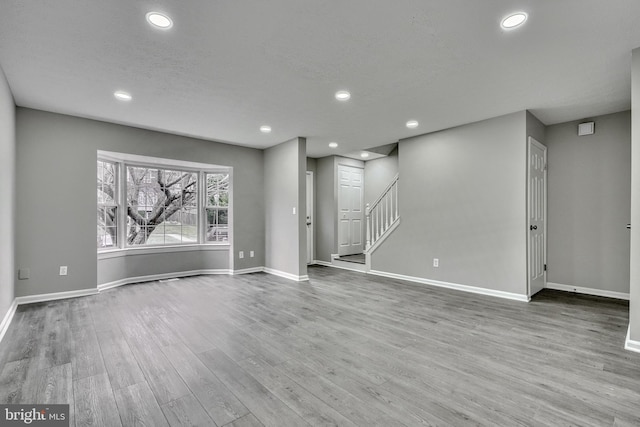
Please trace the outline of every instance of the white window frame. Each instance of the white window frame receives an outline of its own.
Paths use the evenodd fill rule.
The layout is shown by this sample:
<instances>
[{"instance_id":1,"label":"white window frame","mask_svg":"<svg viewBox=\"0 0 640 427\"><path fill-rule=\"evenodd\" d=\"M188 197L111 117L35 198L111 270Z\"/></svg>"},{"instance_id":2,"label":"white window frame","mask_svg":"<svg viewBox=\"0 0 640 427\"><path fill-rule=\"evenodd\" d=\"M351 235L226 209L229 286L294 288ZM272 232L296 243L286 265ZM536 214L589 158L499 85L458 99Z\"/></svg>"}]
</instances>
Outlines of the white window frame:
<instances>
[{"instance_id":1,"label":"white window frame","mask_svg":"<svg viewBox=\"0 0 640 427\"><path fill-rule=\"evenodd\" d=\"M103 161L115 163L117 168L118 218L117 228L118 232L118 238L117 247L107 248L97 248L101 259L116 256L120 253L127 252L138 254L172 252L176 252L188 250L217 250L231 248L233 239L233 168L224 166L136 155L103 151L98 151L98 161ZM180 243L157 245L128 245L127 240L127 186L126 168L130 166L197 173L197 195L196 200L198 236L197 243ZM206 173L229 174L228 234L228 241L219 241L207 242L205 237L206 229Z\"/></svg>"},{"instance_id":2,"label":"white window frame","mask_svg":"<svg viewBox=\"0 0 640 427\"><path fill-rule=\"evenodd\" d=\"M96 203L97 207L103 209L107 207L116 207L116 245L109 247L97 248L101 251L107 251L119 248L121 242L120 238L121 234L121 225L119 217L121 212L120 197L121 190L120 185L120 166L117 162L110 160L99 158L96 160L105 163L113 164L115 173L114 180L114 204L102 203Z\"/></svg>"}]
</instances>

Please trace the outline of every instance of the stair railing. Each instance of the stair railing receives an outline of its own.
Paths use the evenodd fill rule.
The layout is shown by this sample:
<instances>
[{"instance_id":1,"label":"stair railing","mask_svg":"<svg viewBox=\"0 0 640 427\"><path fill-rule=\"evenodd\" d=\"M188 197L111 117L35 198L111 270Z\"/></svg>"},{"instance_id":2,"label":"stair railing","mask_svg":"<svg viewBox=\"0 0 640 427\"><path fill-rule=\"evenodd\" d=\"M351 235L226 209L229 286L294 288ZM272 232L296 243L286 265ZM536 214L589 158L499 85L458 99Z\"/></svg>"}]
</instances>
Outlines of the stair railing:
<instances>
[{"instance_id":1,"label":"stair railing","mask_svg":"<svg viewBox=\"0 0 640 427\"><path fill-rule=\"evenodd\" d=\"M377 199L371 205L367 204L365 213L366 215L366 250L368 250L390 229L399 218L398 205L398 180L399 176L397 173L392 181Z\"/></svg>"}]
</instances>

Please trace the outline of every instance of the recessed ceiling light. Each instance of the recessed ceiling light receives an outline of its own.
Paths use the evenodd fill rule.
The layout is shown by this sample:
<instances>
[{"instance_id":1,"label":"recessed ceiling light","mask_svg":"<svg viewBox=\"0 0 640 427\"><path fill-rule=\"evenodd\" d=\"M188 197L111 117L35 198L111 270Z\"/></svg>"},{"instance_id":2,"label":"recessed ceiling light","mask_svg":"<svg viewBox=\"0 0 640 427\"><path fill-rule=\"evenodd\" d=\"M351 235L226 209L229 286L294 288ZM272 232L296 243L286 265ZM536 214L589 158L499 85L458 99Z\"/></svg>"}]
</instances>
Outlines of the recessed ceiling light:
<instances>
[{"instance_id":1,"label":"recessed ceiling light","mask_svg":"<svg viewBox=\"0 0 640 427\"><path fill-rule=\"evenodd\" d=\"M123 91L118 91L114 92L114 97L119 100L124 101L130 101L132 100L132 96L130 93Z\"/></svg>"},{"instance_id":2,"label":"recessed ceiling light","mask_svg":"<svg viewBox=\"0 0 640 427\"><path fill-rule=\"evenodd\" d=\"M152 25L158 28L164 29L168 29L172 27L173 23L171 19L168 16L158 12L148 12L146 16L147 21Z\"/></svg>"},{"instance_id":3,"label":"recessed ceiling light","mask_svg":"<svg viewBox=\"0 0 640 427\"><path fill-rule=\"evenodd\" d=\"M263 125L261 126L260 127L260 131L264 133L270 133L272 129L271 128L271 127L267 125Z\"/></svg>"},{"instance_id":4,"label":"recessed ceiling light","mask_svg":"<svg viewBox=\"0 0 640 427\"><path fill-rule=\"evenodd\" d=\"M338 143L336 142L331 142L328 144L330 148L336 148L338 147Z\"/></svg>"},{"instance_id":5,"label":"recessed ceiling light","mask_svg":"<svg viewBox=\"0 0 640 427\"><path fill-rule=\"evenodd\" d=\"M506 17L502 20L501 25L504 29L512 29L517 27L523 24L527 19L528 15L523 12L517 12Z\"/></svg>"},{"instance_id":6,"label":"recessed ceiling light","mask_svg":"<svg viewBox=\"0 0 640 427\"><path fill-rule=\"evenodd\" d=\"M348 91L344 90L339 90L341 91L336 92L335 97L337 100L342 101L346 101L350 99L351 95Z\"/></svg>"},{"instance_id":7,"label":"recessed ceiling light","mask_svg":"<svg viewBox=\"0 0 640 427\"><path fill-rule=\"evenodd\" d=\"M406 122L406 127L411 129L416 128L417 128L419 124L418 121L414 120L410 120Z\"/></svg>"},{"instance_id":8,"label":"recessed ceiling light","mask_svg":"<svg viewBox=\"0 0 640 427\"><path fill-rule=\"evenodd\" d=\"M369 157L369 153L365 152L362 152L361 155L362 158L367 158Z\"/></svg>"}]
</instances>

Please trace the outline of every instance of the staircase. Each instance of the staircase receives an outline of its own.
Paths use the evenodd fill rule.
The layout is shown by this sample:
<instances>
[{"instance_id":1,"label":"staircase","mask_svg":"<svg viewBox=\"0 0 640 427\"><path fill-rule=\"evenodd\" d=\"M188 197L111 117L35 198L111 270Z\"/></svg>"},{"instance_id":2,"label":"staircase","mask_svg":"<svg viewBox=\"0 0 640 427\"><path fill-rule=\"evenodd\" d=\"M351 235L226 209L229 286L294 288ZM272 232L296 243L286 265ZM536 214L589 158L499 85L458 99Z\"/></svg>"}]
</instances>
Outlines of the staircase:
<instances>
[{"instance_id":1,"label":"staircase","mask_svg":"<svg viewBox=\"0 0 640 427\"><path fill-rule=\"evenodd\" d=\"M337 254L332 254L331 263L324 263L321 265L327 265L339 268L356 271L367 272L371 270L371 255L395 229L399 225L400 221L398 202L398 182L399 176L397 173L390 183L376 200L371 204L367 204L365 212L366 220L366 244L363 254L340 256Z\"/></svg>"},{"instance_id":2,"label":"staircase","mask_svg":"<svg viewBox=\"0 0 640 427\"><path fill-rule=\"evenodd\" d=\"M399 176L398 173L374 203L366 205L366 240L365 253L367 269L370 270L370 256L400 223L400 219L398 205L398 182Z\"/></svg>"}]
</instances>

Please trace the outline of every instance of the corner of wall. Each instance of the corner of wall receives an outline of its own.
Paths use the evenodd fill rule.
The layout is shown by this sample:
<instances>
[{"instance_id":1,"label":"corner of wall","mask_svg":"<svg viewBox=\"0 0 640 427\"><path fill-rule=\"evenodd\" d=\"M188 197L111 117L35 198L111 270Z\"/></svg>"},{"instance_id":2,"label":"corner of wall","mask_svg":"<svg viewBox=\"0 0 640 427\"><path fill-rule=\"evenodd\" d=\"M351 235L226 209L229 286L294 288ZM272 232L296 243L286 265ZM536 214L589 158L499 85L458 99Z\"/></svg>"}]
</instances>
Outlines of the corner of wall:
<instances>
[{"instance_id":1,"label":"corner of wall","mask_svg":"<svg viewBox=\"0 0 640 427\"><path fill-rule=\"evenodd\" d=\"M3 202L0 206L0 233L3 237L0 242L0 319L12 314L15 294L15 230L16 208L16 191L15 187L16 177L16 107L12 93L3 70L0 67L0 192Z\"/></svg>"}]
</instances>

